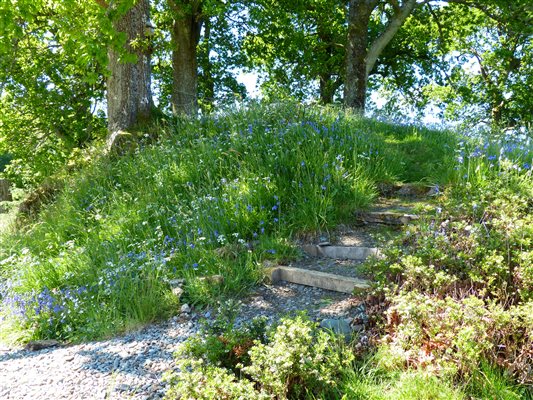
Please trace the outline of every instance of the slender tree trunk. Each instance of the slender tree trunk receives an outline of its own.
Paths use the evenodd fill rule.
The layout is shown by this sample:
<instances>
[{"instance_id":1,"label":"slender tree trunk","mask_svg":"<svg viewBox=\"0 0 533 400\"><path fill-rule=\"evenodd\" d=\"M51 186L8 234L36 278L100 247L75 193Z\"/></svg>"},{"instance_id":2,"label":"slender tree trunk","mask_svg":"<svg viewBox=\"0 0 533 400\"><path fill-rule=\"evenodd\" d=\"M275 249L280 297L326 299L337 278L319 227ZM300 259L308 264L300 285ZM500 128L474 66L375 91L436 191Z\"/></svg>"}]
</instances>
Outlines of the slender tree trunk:
<instances>
[{"instance_id":1,"label":"slender tree trunk","mask_svg":"<svg viewBox=\"0 0 533 400\"><path fill-rule=\"evenodd\" d=\"M346 63L344 100L345 106L353 109L364 114L365 107L367 83L366 64L366 59L368 43L368 31L371 14L375 6L376 1L368 0L349 0L348 30L346 48Z\"/></svg>"},{"instance_id":2,"label":"slender tree trunk","mask_svg":"<svg viewBox=\"0 0 533 400\"><path fill-rule=\"evenodd\" d=\"M108 53L110 74L107 83L108 129L111 135L116 132L128 129L142 121L148 120L151 116L153 106L151 88L150 52L141 46L133 48L131 44L133 40L139 40L144 42L146 29L149 24L149 0L140 0L124 15L113 22L115 30L126 35L126 42L123 49L110 48ZM120 60L124 50L128 53L134 54L137 59L133 62L124 62Z\"/></svg>"},{"instance_id":3,"label":"slender tree trunk","mask_svg":"<svg viewBox=\"0 0 533 400\"><path fill-rule=\"evenodd\" d=\"M201 85L204 90L204 94L203 103L204 107L207 111L211 110L214 102L215 92L215 84L211 62L209 56L211 49L211 24L210 19L206 18L203 25L204 29L203 38L202 54L197 55L202 69Z\"/></svg>"},{"instance_id":4,"label":"slender tree trunk","mask_svg":"<svg viewBox=\"0 0 533 400\"><path fill-rule=\"evenodd\" d=\"M173 52L172 56L173 74L173 85L171 98L172 110L174 115L178 115L183 114L193 116L197 114L198 108L197 92L198 88L197 53L197 46L199 41L202 24L201 15L201 1L195 0L168 0L174 15L174 21L172 30Z\"/></svg>"},{"instance_id":5,"label":"slender tree trunk","mask_svg":"<svg viewBox=\"0 0 533 400\"><path fill-rule=\"evenodd\" d=\"M332 86L332 82L331 75L326 73L320 75L319 86L320 100L322 104L329 104L333 103L334 91L331 90Z\"/></svg>"}]
</instances>

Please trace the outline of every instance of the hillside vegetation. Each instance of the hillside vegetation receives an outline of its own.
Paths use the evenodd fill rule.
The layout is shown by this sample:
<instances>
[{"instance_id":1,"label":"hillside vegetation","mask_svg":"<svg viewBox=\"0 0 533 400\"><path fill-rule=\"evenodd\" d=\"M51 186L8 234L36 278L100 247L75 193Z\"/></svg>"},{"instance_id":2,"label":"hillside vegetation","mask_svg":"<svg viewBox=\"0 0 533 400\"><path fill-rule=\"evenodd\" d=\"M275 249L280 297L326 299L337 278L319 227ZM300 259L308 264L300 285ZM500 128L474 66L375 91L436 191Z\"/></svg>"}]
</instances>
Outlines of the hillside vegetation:
<instances>
[{"instance_id":1,"label":"hillside vegetation","mask_svg":"<svg viewBox=\"0 0 533 400\"><path fill-rule=\"evenodd\" d=\"M65 180L59 196L39 214L1 237L0 259L1 337L15 342L45 337L73 341L104 337L173 314L178 300L171 292L171 280L185 278L185 299L196 304L211 304L222 297L238 295L262 279L261 262L267 259L290 259L298 254L290 240L295 234L329 228L353 218L353 213L371 205L378 195L379 183L414 182L429 186L439 185L438 206L426 220L408 230L383 261L372 261L367 268L378 284L373 295L380 305L372 317L379 360L361 369L367 380L359 381L352 375L342 392L367 398L372 390L379 392L387 380L407 367L434 372L453 379L470 376L481 363L500 364L524 384L530 381L532 364L533 288L533 187L530 142L506 137L478 137L411 126L400 126L364 119L338 109L303 106L292 103L263 104L196 120L182 120L150 129L134 153L117 158L99 157ZM426 377L407 371L404 384L423 387ZM223 283L200 278L216 274L224 276ZM390 393L404 389L390 386Z\"/></svg>"}]
</instances>

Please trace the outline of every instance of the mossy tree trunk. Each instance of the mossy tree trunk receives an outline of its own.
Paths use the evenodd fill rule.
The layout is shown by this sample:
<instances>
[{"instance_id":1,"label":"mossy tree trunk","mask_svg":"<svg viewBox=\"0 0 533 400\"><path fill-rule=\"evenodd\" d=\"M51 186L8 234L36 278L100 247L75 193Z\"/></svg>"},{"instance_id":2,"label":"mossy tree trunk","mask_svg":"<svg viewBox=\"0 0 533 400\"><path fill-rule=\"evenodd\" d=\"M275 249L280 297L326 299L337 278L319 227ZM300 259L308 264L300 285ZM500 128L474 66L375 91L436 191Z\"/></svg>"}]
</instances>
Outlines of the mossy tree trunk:
<instances>
[{"instance_id":1,"label":"mossy tree trunk","mask_svg":"<svg viewBox=\"0 0 533 400\"><path fill-rule=\"evenodd\" d=\"M149 0L139 0L123 15L113 21L114 30L126 36L122 47L110 46L108 53L110 75L107 82L108 129L111 135L115 132L128 129L136 124L150 119L153 107L151 88L150 52L146 34L149 26Z\"/></svg>"}]
</instances>

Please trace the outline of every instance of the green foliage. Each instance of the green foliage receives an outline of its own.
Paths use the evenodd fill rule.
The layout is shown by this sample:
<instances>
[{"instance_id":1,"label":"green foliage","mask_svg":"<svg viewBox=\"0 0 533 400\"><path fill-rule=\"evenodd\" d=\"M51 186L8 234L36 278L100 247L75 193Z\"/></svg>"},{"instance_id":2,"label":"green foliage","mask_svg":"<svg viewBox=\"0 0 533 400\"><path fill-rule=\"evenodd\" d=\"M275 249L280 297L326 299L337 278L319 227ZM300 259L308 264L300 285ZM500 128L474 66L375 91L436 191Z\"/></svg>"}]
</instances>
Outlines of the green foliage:
<instances>
[{"instance_id":1,"label":"green foliage","mask_svg":"<svg viewBox=\"0 0 533 400\"><path fill-rule=\"evenodd\" d=\"M243 84L237 81L234 70L242 65L242 54L234 49L239 48L239 42L245 34L243 29L242 6L240 2L224 2L209 0L203 0L197 2L195 19L202 22L203 27L197 47L198 83L198 90L197 95L200 109L207 114L215 110L215 106L220 107L233 104L238 100L246 98L246 90ZM167 0L157 0L152 3L151 14L155 28L152 45L154 62L153 71L153 80L160 94L158 100L158 108L170 112L170 101L172 90L172 43L171 39L172 23L176 16L169 7ZM187 12L191 11L191 2L185 1L176 1Z\"/></svg>"},{"instance_id":2,"label":"green foliage","mask_svg":"<svg viewBox=\"0 0 533 400\"><path fill-rule=\"evenodd\" d=\"M257 343L265 343L267 338L266 319L262 318L255 318L239 327L235 328L235 320L238 310L234 302L226 302L219 307L216 319L212 322L204 321L204 325L199 334L188 339L180 348L177 354L178 358L199 360L206 365L211 365L235 372L241 369L243 365L250 365L250 359L249 350Z\"/></svg>"},{"instance_id":3,"label":"green foliage","mask_svg":"<svg viewBox=\"0 0 533 400\"><path fill-rule=\"evenodd\" d=\"M453 123L461 121L466 128L479 125L491 128L494 133L503 128L527 131L531 129L532 102L527 92L532 83L531 59L532 55L531 38L532 16L528 0L509 2L489 0L485 1L453 2L438 5L430 2L415 12L384 53L384 57L403 57L401 49L406 47L421 56L393 64L391 69L385 60L381 76L374 76L374 82L389 100L386 108L394 113L394 108L403 105L404 109L424 110L425 105L432 104L445 119ZM414 70L413 65L418 70L418 74L402 73L406 69Z\"/></svg>"},{"instance_id":4,"label":"green foliage","mask_svg":"<svg viewBox=\"0 0 533 400\"><path fill-rule=\"evenodd\" d=\"M346 386L346 397L355 400L464 400L468 398L460 389L454 388L452 384L427 373L413 371L409 371L385 378L377 379L367 376L354 373L351 379Z\"/></svg>"},{"instance_id":5,"label":"green foliage","mask_svg":"<svg viewBox=\"0 0 533 400\"><path fill-rule=\"evenodd\" d=\"M12 159L12 157L10 154L6 153L2 154L0 154L0 173L4 172L5 167L9 164Z\"/></svg>"},{"instance_id":6,"label":"green foliage","mask_svg":"<svg viewBox=\"0 0 533 400\"><path fill-rule=\"evenodd\" d=\"M345 56L343 46L346 35L346 5L336 0L314 1L289 1L275 2L262 0L250 2L248 10L251 33L244 38L242 47L248 65L258 67L265 73L267 82L263 86L267 93L273 88L283 86L293 97L302 98L315 95L316 89L316 82L320 81L320 100L324 103L332 103L343 81L342 73ZM315 86L309 83L315 81Z\"/></svg>"},{"instance_id":7,"label":"green foliage","mask_svg":"<svg viewBox=\"0 0 533 400\"><path fill-rule=\"evenodd\" d=\"M4 172L19 185L33 185L56 172L66 163L73 149L85 146L88 141L101 137L105 130L102 115L95 112L95 104L104 98L103 73L106 60L106 45L101 33L105 26L95 2L51 2L22 0L15 2L0 2L0 152L9 152L13 159Z\"/></svg>"},{"instance_id":8,"label":"green foliage","mask_svg":"<svg viewBox=\"0 0 533 400\"><path fill-rule=\"evenodd\" d=\"M224 323L223 333L212 327L198 337L189 340L177 356L181 372L169 377L172 387L166 398L221 398L236 399L245 394L253 399L265 399L270 398L285 399L325 397L337 395L338 379L351 364L354 356L341 343L337 338L321 330L305 316L298 316L292 319L282 319L277 326L271 328L264 338L264 320L257 329L257 322L237 329ZM222 366L228 356L233 359L235 353L240 354L240 363ZM225 350L220 351L221 345Z\"/></svg>"},{"instance_id":9,"label":"green foliage","mask_svg":"<svg viewBox=\"0 0 533 400\"><path fill-rule=\"evenodd\" d=\"M268 343L258 343L249 350L250 364L242 368L243 373L249 375L253 381L258 382L262 390L280 399L289 398L300 398L311 395L334 393L338 382L337 379L344 369L350 366L354 356L343 349L339 343L339 339L321 330L317 330L316 325L300 316L290 320L283 320L270 335Z\"/></svg>"},{"instance_id":10,"label":"green foliage","mask_svg":"<svg viewBox=\"0 0 533 400\"><path fill-rule=\"evenodd\" d=\"M187 368L191 371L183 373L179 376L172 376L167 378L172 386L168 391L166 395L166 399L188 399L211 400L215 399L236 400L242 399L259 400L266 400L271 398L256 391L253 383L244 378L239 379L228 370L210 365L205 365L198 361L191 361L182 365L183 367Z\"/></svg>"}]
</instances>

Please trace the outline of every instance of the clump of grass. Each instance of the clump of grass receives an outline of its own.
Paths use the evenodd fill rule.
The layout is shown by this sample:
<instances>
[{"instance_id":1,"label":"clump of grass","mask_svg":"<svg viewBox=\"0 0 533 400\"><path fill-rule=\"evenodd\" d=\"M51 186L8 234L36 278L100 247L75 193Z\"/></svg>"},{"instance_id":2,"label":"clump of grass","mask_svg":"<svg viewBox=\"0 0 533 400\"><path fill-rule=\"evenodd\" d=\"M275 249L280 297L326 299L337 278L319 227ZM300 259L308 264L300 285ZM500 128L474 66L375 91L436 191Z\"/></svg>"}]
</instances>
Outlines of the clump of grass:
<instances>
[{"instance_id":1,"label":"clump of grass","mask_svg":"<svg viewBox=\"0 0 533 400\"><path fill-rule=\"evenodd\" d=\"M169 280L186 277L186 300L198 303L209 303L220 297L242 292L261 279L261 260L294 257L296 253L288 241L293 233L330 227L350 217L354 211L368 206L376 196L375 183L412 179L443 183L451 179L449 164L453 159L455 134L394 126L363 119L332 108L305 107L294 103L273 104L253 105L248 108L194 121L176 121L174 126L158 128L159 143L142 145L135 153L116 160L100 158L66 180L64 189L55 202L42 211L38 218L2 240L0 254L2 334L15 333L20 339L52 337L71 340L99 337L160 318L175 311L177 300L171 294ZM414 175L412 165L419 157L405 141L416 143L417 149L432 152L431 162L420 163ZM198 278L216 274L223 275L224 283L214 284Z\"/></svg>"}]
</instances>

